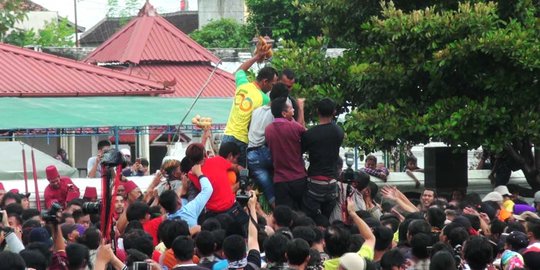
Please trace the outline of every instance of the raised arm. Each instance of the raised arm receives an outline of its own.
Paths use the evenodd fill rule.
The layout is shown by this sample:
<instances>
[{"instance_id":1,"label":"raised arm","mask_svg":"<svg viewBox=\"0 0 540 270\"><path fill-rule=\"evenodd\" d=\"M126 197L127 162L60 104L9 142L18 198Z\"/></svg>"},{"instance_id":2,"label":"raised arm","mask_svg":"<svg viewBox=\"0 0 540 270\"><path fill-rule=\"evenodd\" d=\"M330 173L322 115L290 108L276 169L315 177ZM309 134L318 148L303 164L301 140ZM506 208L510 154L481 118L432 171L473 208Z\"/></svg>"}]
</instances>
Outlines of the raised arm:
<instances>
[{"instance_id":1,"label":"raised arm","mask_svg":"<svg viewBox=\"0 0 540 270\"><path fill-rule=\"evenodd\" d=\"M258 236L258 232L257 227L254 221L257 221L256 207L257 201L257 197L254 191L250 191L251 195L251 196L248 202L248 206L250 218L248 222L248 251L251 250L255 250L259 251Z\"/></svg>"},{"instance_id":2,"label":"raised arm","mask_svg":"<svg viewBox=\"0 0 540 270\"><path fill-rule=\"evenodd\" d=\"M384 198L387 198L395 200L398 205L405 211L410 213L417 212L419 211L417 207L408 200L396 187L386 186L381 189L381 193Z\"/></svg>"},{"instance_id":3,"label":"raised arm","mask_svg":"<svg viewBox=\"0 0 540 270\"><path fill-rule=\"evenodd\" d=\"M244 71L248 71L254 63L258 62L264 59L266 54L267 53L259 50L258 53L251 58L247 60L243 63L240 66L237 70L238 71L242 70Z\"/></svg>"},{"instance_id":4,"label":"raised arm","mask_svg":"<svg viewBox=\"0 0 540 270\"><path fill-rule=\"evenodd\" d=\"M354 201L350 196L347 200L347 210L349 215L355 224L358 228L360 234L365 240L364 244L372 249L374 249L376 239L370 227L356 214Z\"/></svg>"}]
</instances>

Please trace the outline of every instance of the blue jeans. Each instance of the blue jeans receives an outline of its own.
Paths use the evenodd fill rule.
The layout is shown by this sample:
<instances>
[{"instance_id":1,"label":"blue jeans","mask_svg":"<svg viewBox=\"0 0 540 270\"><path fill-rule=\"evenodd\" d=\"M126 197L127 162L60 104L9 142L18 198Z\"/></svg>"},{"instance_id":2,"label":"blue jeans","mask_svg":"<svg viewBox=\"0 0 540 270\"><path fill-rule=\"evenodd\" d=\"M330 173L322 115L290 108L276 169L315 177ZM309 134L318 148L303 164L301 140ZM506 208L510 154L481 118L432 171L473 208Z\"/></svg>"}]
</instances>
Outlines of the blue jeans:
<instances>
[{"instance_id":1,"label":"blue jeans","mask_svg":"<svg viewBox=\"0 0 540 270\"><path fill-rule=\"evenodd\" d=\"M244 167L247 167L246 158L246 154L247 144L237 139L233 136L228 135L224 135L221 140L221 144L229 142L232 142L236 144L240 149L240 155L237 160L237 164Z\"/></svg>"},{"instance_id":2,"label":"blue jeans","mask_svg":"<svg viewBox=\"0 0 540 270\"><path fill-rule=\"evenodd\" d=\"M261 188L269 203L272 204L275 199L273 183L272 176L272 171L273 169L271 156L270 151L267 146L262 146L258 148L251 149L247 152L248 168L250 172L250 175L257 185Z\"/></svg>"}]
</instances>

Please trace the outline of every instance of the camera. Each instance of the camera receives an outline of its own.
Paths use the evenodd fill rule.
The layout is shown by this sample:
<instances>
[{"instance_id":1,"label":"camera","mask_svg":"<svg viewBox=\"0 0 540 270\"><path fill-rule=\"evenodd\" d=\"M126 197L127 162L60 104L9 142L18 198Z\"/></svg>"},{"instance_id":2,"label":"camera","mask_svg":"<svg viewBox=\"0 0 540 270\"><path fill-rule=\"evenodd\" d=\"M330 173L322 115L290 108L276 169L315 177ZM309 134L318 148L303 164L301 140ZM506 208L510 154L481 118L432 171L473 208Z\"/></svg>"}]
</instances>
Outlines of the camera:
<instances>
[{"instance_id":1,"label":"camera","mask_svg":"<svg viewBox=\"0 0 540 270\"><path fill-rule=\"evenodd\" d=\"M56 202L52 204L49 210L46 210L42 211L41 215L43 220L47 223L57 224L58 222L58 218L57 216L58 212L62 210L62 206L58 203Z\"/></svg>"},{"instance_id":2,"label":"camera","mask_svg":"<svg viewBox=\"0 0 540 270\"><path fill-rule=\"evenodd\" d=\"M101 210L101 202L99 201L97 202L84 202L82 206L82 209L83 213L92 215L93 214L99 214Z\"/></svg>"},{"instance_id":3,"label":"camera","mask_svg":"<svg viewBox=\"0 0 540 270\"><path fill-rule=\"evenodd\" d=\"M246 189L248 185L249 179L248 174L249 176L249 170L247 169L241 169L239 175L239 189L236 196L236 200L242 207L246 206L248 201L251 196L247 191Z\"/></svg>"},{"instance_id":4,"label":"camera","mask_svg":"<svg viewBox=\"0 0 540 270\"><path fill-rule=\"evenodd\" d=\"M343 174L343 181L346 183L350 183L354 180L355 176L355 173L353 169L352 170L352 166L354 163L354 155L352 152L348 152L346 153L345 154L345 162L347 166Z\"/></svg>"},{"instance_id":5,"label":"camera","mask_svg":"<svg viewBox=\"0 0 540 270\"><path fill-rule=\"evenodd\" d=\"M133 265L132 269L135 270L150 270L151 268L150 264L149 264L146 262L134 262Z\"/></svg>"}]
</instances>

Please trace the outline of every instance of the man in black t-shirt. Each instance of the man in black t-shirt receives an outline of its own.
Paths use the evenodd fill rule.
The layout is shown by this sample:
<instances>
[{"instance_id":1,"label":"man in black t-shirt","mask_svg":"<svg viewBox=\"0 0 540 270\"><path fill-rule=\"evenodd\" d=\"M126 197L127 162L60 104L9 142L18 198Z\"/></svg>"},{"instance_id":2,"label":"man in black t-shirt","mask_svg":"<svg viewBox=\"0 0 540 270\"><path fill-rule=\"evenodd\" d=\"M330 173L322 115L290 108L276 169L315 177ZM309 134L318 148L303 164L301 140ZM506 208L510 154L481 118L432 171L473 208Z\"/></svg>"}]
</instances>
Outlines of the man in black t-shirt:
<instances>
[{"instance_id":1,"label":"man in black t-shirt","mask_svg":"<svg viewBox=\"0 0 540 270\"><path fill-rule=\"evenodd\" d=\"M328 218L335 206L337 195L337 163L339 155L339 150L343 141L344 133L342 129L333 122L336 111L336 103L328 97L320 101L318 105L319 125L315 126L304 133L302 137L302 151L309 153L308 184L308 190L304 195L303 200L304 208L307 214L313 217L321 214Z\"/></svg>"}]
</instances>

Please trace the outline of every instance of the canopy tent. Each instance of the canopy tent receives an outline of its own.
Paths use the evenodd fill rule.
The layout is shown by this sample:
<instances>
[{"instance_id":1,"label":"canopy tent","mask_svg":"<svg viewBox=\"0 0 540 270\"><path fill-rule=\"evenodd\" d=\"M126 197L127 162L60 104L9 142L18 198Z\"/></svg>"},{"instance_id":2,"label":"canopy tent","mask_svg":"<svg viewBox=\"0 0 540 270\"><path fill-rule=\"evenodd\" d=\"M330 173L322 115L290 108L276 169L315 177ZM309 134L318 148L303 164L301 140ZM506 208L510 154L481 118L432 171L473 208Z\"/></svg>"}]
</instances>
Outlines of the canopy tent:
<instances>
[{"instance_id":1,"label":"canopy tent","mask_svg":"<svg viewBox=\"0 0 540 270\"><path fill-rule=\"evenodd\" d=\"M22 150L24 146L28 178L33 179L32 169L31 146L25 144L20 142L0 142L0 151L3 155L0 155L0 180L5 180L24 179L23 168ZM57 168L60 175L72 177L78 177L78 169L69 166L51 156L44 153L34 148L35 163L37 172L37 177L42 179L46 178L45 168L50 165L55 165ZM29 186L33 191L33 186L29 182Z\"/></svg>"},{"instance_id":2,"label":"canopy tent","mask_svg":"<svg viewBox=\"0 0 540 270\"><path fill-rule=\"evenodd\" d=\"M0 114L3 118L0 122L0 130L55 128L118 127L134 127L155 126L178 125L189 109L194 99L190 98L133 97L65 97L63 98L0 98ZM205 98L198 100L183 124L191 124L191 119L198 114L205 117L211 117L214 124L226 124L232 100L231 98Z\"/></svg>"}]
</instances>

